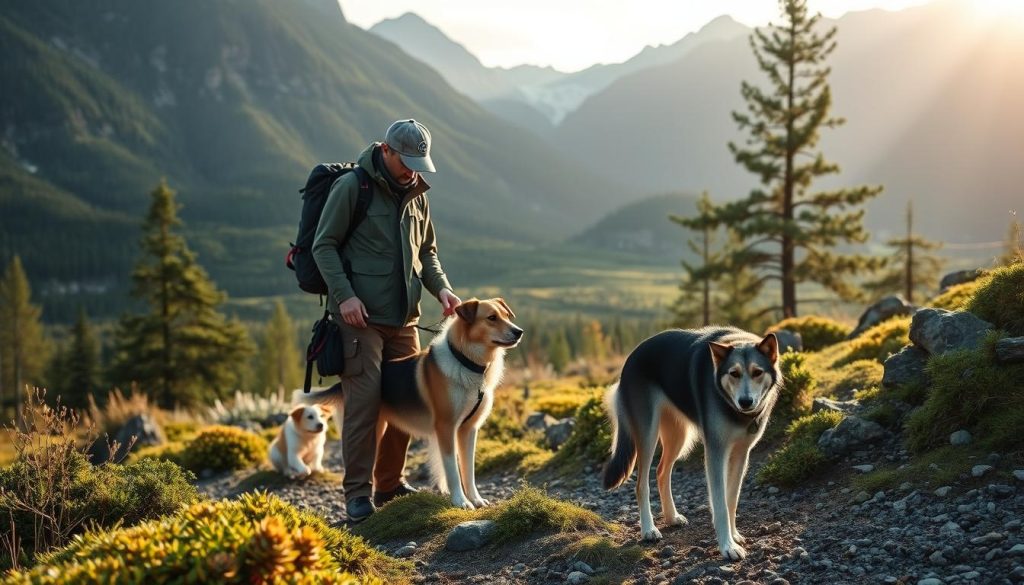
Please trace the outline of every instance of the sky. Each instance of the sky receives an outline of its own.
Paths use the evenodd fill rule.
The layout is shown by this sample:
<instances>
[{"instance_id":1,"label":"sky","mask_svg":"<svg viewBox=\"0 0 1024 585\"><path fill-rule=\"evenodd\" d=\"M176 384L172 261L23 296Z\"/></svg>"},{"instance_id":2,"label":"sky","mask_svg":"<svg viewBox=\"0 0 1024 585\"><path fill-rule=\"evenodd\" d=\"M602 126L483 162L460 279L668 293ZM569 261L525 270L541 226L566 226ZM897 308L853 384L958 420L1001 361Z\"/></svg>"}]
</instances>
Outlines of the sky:
<instances>
[{"instance_id":1,"label":"sky","mask_svg":"<svg viewBox=\"0 0 1024 585\"><path fill-rule=\"evenodd\" d=\"M510 67L522 64L549 66L568 72L580 70L596 63L615 63L627 60L648 45L671 44L717 17L726 13L747 26L760 26L779 19L777 2L773 0L517 0L511 2L497 2L493 0L339 0L347 20L365 29L384 19L414 12L443 31L446 35L464 46L486 66ZM836 19L848 12L876 8L895 10L922 4L928 0L809 0L810 9Z\"/></svg>"}]
</instances>

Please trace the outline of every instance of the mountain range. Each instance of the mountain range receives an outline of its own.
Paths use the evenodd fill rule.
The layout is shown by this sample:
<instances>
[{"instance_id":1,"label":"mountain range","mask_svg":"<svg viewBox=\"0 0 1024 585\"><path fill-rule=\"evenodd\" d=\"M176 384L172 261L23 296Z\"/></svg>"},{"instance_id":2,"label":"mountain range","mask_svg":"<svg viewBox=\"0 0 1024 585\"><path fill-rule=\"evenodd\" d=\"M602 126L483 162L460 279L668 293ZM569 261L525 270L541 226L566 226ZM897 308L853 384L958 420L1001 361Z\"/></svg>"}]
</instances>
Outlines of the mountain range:
<instances>
[{"instance_id":1,"label":"mountain range","mask_svg":"<svg viewBox=\"0 0 1024 585\"><path fill-rule=\"evenodd\" d=\"M415 117L432 129L434 159L440 172L430 177L433 214L443 246L499 240L553 242L581 229L613 207L624 188L574 162L544 140L502 121L447 84L435 71L383 39L346 22L336 0L187 0L171 3L148 0L46 0L35 2L3 0L0 15L0 86L0 250L0 260L19 253L38 291L58 297L69 291L127 289L127 276L137 252L138 226L152 190L163 177L178 192L190 241L213 276L232 294L260 295L292 290L295 284L280 260L296 230L300 205L298 191L314 163L327 160L352 160L396 118Z\"/></svg>"}]
</instances>

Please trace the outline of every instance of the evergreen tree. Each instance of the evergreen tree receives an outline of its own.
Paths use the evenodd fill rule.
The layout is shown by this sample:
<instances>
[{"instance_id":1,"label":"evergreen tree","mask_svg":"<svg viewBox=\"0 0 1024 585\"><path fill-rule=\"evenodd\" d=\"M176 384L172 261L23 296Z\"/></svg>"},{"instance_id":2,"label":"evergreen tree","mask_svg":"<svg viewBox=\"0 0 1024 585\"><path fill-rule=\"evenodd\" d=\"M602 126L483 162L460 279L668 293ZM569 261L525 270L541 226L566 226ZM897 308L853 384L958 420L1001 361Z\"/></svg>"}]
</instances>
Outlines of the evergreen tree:
<instances>
[{"instance_id":1,"label":"evergreen tree","mask_svg":"<svg viewBox=\"0 0 1024 585\"><path fill-rule=\"evenodd\" d=\"M606 358L609 350L609 343L608 339L604 333L600 322L596 320L592 320L584 326L581 338L581 354L585 357L596 360L602 360Z\"/></svg>"},{"instance_id":2,"label":"evergreen tree","mask_svg":"<svg viewBox=\"0 0 1024 585\"><path fill-rule=\"evenodd\" d=\"M563 328L559 328L550 340L548 347L548 360L555 372L562 373L571 359L570 348L565 332Z\"/></svg>"},{"instance_id":3,"label":"evergreen tree","mask_svg":"<svg viewBox=\"0 0 1024 585\"><path fill-rule=\"evenodd\" d=\"M868 238L862 222L864 210L856 208L881 192L881 187L865 186L817 192L811 190L813 180L839 172L839 166L826 160L818 148L820 129L840 126L845 121L829 114L833 102L828 80L831 69L824 64L836 46L834 27L821 34L817 31L820 15L809 16L805 0L780 0L784 24L756 30L749 41L756 60L770 82L767 90L743 81L741 91L749 112L732 114L740 129L749 134L744 147L728 144L738 164L759 177L762 185L745 199L718 206L714 211L715 225L725 225L739 234L744 245L730 252L732 258L722 264L749 267L757 274L751 285L759 291L769 279L781 283L781 312L784 317L796 316L798 303L796 285L801 282L816 282L845 299L861 298L861 292L849 283L850 275L877 267L877 260L861 255L835 253L834 247L846 243L862 243Z\"/></svg>"},{"instance_id":4,"label":"evergreen tree","mask_svg":"<svg viewBox=\"0 0 1024 585\"><path fill-rule=\"evenodd\" d=\"M88 406L88 399L90 395L97 399L100 391L100 347L84 309L80 309L78 317L73 328L69 347L65 353L61 369L63 373L62 378L54 387L59 389L62 397L62 403L79 411Z\"/></svg>"},{"instance_id":5,"label":"evergreen tree","mask_svg":"<svg viewBox=\"0 0 1024 585\"><path fill-rule=\"evenodd\" d=\"M273 316L265 328L258 358L257 369L260 373L259 387L265 390L274 391L281 387L288 389L298 388L302 381L304 373L300 369L302 358L296 343L296 328L282 300L276 300Z\"/></svg>"},{"instance_id":6,"label":"evergreen tree","mask_svg":"<svg viewBox=\"0 0 1024 585\"><path fill-rule=\"evenodd\" d=\"M190 405L206 400L212 395L224 395L237 381L238 364L247 363L253 351L247 332L237 321L229 320L216 310L226 299L226 295L217 289L177 231L182 224L177 214L179 207L170 188L163 182L151 193L152 203L144 222L141 244L143 255L133 270L133 295L149 304L151 312L140 315L127 315L121 319L116 336L118 345L111 376L120 385L138 382L143 391L154 397L161 406Z\"/></svg>"},{"instance_id":7,"label":"evergreen tree","mask_svg":"<svg viewBox=\"0 0 1024 585\"><path fill-rule=\"evenodd\" d=\"M697 240L689 239L687 243L690 250L702 260L699 266L682 260L682 265L686 273L680 286L680 294L671 309L675 317L675 322L681 327L693 327L699 322L703 327L711 324L711 284L716 272L711 268L721 261L720 255L712 256L711 249L717 224L713 211L714 207L706 190L697 204L697 214L693 217L669 216L672 221L697 232Z\"/></svg>"},{"instance_id":8,"label":"evergreen tree","mask_svg":"<svg viewBox=\"0 0 1024 585\"><path fill-rule=\"evenodd\" d=\"M19 257L14 256L0 280L0 409L7 402L12 403L16 410L16 416L21 416L21 398L27 386L38 386L43 384L44 369L49 359L49 346L40 321L41 309L31 303L31 289Z\"/></svg>"},{"instance_id":9,"label":"evergreen tree","mask_svg":"<svg viewBox=\"0 0 1024 585\"><path fill-rule=\"evenodd\" d=\"M913 233L913 216L912 203L908 201L906 221L906 235L902 238L891 239L885 243L893 250L893 254L883 260L885 269L876 280L866 283L865 287L878 295L894 292L902 292L908 303L913 303L915 291L929 292L936 288L943 263L942 259L928 252L940 249L942 244L926 239L922 236Z\"/></svg>"}]
</instances>

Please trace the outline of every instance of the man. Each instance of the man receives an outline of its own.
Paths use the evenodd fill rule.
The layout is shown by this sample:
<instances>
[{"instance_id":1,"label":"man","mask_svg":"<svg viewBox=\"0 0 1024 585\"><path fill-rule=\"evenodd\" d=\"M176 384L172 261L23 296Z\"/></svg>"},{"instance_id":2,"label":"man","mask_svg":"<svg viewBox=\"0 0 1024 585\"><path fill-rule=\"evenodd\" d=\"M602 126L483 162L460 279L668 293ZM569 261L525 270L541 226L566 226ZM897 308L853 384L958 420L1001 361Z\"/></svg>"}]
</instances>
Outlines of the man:
<instances>
[{"instance_id":1,"label":"man","mask_svg":"<svg viewBox=\"0 0 1024 585\"><path fill-rule=\"evenodd\" d=\"M343 330L345 349L345 370L341 377L345 404L342 431L342 445L345 473L343 484L348 518L358 523L392 498L417 491L404 481L404 468L410 437L395 427L387 427L378 446L376 435L381 396L381 362L410 356L421 349L416 328L422 287L439 299L445 315L451 315L461 300L454 294L439 261L426 192L430 188L419 173L436 171L430 156L431 135L424 125L412 119L396 121L388 128L383 142L370 144L359 157L357 164L369 174L372 196L365 218L357 227L344 247L339 246L347 231L358 199L359 177L356 172L347 173L332 186L318 225L312 250L314 259L329 288L329 308Z\"/></svg>"}]
</instances>

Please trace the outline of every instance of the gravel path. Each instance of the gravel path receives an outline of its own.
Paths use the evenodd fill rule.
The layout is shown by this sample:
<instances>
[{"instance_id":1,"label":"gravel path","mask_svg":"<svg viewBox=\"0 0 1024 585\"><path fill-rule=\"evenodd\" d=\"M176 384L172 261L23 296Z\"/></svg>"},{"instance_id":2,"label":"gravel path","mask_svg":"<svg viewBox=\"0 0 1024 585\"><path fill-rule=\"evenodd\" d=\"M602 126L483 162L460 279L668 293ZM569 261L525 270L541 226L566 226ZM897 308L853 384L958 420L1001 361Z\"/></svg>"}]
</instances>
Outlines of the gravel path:
<instances>
[{"instance_id":1,"label":"gravel path","mask_svg":"<svg viewBox=\"0 0 1024 585\"><path fill-rule=\"evenodd\" d=\"M738 509L738 527L748 538L746 560L728 564L719 556L711 523L702 464L695 460L677 464L673 482L677 506L690 522L687 527L662 529L665 538L657 543L640 543L650 553L625 579L637 584L665 584L906 583L924 585L963 583L991 584L1024 582L1024 472L1017 473L996 454L978 463L993 466L980 479L963 475L949 486L905 485L873 494L857 493L849 488L853 465L893 465L908 459L893 440L868 452L859 452L837 464L828 476L792 491L754 485L753 478L767 448L757 448ZM437 543L396 542L382 546L387 552L411 557L416 563L418 583L580 583L600 577L603 567L581 567L559 558L557 545L539 538L511 550L450 554ZM635 476L615 492L601 490L598 467L589 467L571 484L555 479L547 482L548 494L575 502L626 528L617 538L619 544L638 543L638 515L635 497ZM284 499L319 512L332 522L344 523L343 492L337 483L295 482L267 488ZM480 479L481 493L492 501L509 497L520 481L510 473ZM213 497L230 496L244 474L201 481L201 489ZM336 441L329 444L325 465L334 471L340 468L340 447ZM652 506L657 516L660 506L652 484Z\"/></svg>"}]
</instances>

